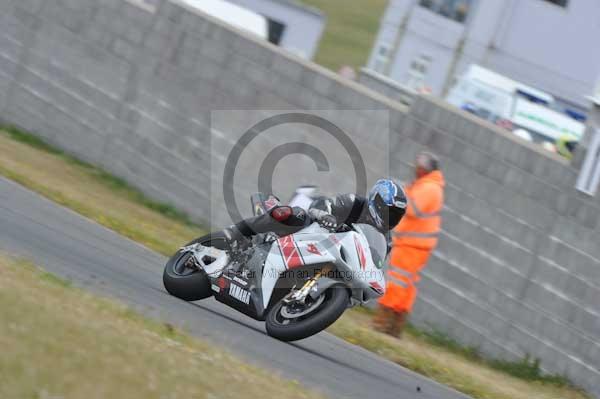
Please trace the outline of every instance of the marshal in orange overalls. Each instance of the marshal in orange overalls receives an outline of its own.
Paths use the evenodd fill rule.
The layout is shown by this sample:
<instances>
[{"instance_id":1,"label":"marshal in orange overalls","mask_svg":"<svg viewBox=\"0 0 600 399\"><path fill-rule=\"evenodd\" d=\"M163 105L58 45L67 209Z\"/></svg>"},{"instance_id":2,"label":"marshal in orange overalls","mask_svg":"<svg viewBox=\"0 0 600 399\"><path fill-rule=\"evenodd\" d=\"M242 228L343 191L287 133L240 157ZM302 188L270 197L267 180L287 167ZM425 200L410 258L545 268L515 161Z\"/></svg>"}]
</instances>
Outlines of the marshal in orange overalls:
<instances>
[{"instance_id":1,"label":"marshal in orange overalls","mask_svg":"<svg viewBox=\"0 0 600 399\"><path fill-rule=\"evenodd\" d=\"M410 185L405 188L408 201L407 213L393 231L393 245L390 256L389 267L387 275L387 287L386 294L378 301L382 306L398 313L410 313L417 297L417 289L416 284L419 280L419 273L425 266L433 249L436 247L441 227L441 214L444 199L443 188L445 184L443 175L440 170L435 170L417 179Z\"/></svg>"}]
</instances>

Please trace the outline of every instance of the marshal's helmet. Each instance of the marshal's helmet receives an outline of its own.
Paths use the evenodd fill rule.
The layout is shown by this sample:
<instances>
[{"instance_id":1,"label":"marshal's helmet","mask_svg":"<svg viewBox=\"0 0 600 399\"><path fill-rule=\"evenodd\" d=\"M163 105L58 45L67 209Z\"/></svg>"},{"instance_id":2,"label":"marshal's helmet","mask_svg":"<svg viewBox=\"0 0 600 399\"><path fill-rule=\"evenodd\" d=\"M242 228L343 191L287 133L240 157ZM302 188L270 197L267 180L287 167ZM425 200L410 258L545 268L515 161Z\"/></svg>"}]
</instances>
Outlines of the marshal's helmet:
<instances>
[{"instance_id":1,"label":"marshal's helmet","mask_svg":"<svg viewBox=\"0 0 600 399\"><path fill-rule=\"evenodd\" d=\"M368 201L368 207L370 215L378 228L382 230L391 230L398 224L406 212L407 202L406 194L401 186L390 179L379 179L370 191Z\"/></svg>"}]
</instances>

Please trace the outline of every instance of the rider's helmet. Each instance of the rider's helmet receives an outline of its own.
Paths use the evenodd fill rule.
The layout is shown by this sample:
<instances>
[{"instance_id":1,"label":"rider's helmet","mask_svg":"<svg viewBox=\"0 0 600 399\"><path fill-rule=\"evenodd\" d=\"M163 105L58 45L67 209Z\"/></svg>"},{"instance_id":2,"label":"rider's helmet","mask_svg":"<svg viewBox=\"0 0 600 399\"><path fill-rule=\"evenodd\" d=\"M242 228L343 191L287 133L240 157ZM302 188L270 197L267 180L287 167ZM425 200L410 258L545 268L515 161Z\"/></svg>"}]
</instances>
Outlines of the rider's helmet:
<instances>
[{"instance_id":1,"label":"rider's helmet","mask_svg":"<svg viewBox=\"0 0 600 399\"><path fill-rule=\"evenodd\" d=\"M389 179L379 179L370 191L368 201L368 208L370 214L378 228L385 230L390 230L398 224L406 212L407 200L404 190L400 185Z\"/></svg>"}]
</instances>

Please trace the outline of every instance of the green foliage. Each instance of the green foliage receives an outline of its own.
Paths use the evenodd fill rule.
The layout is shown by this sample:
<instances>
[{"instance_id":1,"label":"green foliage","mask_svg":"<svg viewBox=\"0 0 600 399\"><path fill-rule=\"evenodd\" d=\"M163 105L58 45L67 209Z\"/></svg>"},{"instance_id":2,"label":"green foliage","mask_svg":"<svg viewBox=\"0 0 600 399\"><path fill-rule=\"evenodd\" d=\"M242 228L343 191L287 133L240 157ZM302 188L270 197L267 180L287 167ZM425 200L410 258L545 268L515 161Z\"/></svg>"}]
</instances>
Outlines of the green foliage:
<instances>
[{"instance_id":1,"label":"green foliage","mask_svg":"<svg viewBox=\"0 0 600 399\"><path fill-rule=\"evenodd\" d=\"M487 360L487 363L493 368L504 372L515 377L530 381L547 383L563 387L573 387L573 385L568 378L559 375L543 373L540 364L540 360L527 355L519 361L514 362L499 360Z\"/></svg>"},{"instance_id":2,"label":"green foliage","mask_svg":"<svg viewBox=\"0 0 600 399\"><path fill-rule=\"evenodd\" d=\"M53 154L63 154L63 152L52 146L47 143L43 140L38 137L28 133L26 133L12 125L6 125L4 126L0 125L0 130L5 131L13 140L21 142L29 145L35 148L40 149Z\"/></svg>"},{"instance_id":3,"label":"green foliage","mask_svg":"<svg viewBox=\"0 0 600 399\"><path fill-rule=\"evenodd\" d=\"M419 329L412 325L408 325L407 330L414 336L423 340L432 345L444 348L454 353L461 355L470 360L482 360L478 348L465 346L453 339L448 335L442 332L435 330L425 330Z\"/></svg>"},{"instance_id":4,"label":"green foliage","mask_svg":"<svg viewBox=\"0 0 600 399\"><path fill-rule=\"evenodd\" d=\"M46 272L41 272L39 277L43 280L62 287L71 287L72 283L68 280L59 277L53 274Z\"/></svg>"}]
</instances>

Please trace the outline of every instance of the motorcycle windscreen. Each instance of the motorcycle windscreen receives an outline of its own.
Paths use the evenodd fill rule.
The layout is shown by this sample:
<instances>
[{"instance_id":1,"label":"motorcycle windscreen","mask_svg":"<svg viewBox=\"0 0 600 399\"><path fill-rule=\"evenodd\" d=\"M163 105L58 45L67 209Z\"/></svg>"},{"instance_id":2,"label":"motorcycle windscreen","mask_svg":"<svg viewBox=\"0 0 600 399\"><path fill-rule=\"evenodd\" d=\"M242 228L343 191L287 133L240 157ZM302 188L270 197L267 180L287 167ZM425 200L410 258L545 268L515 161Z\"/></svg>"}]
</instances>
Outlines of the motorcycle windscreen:
<instances>
[{"instance_id":1,"label":"motorcycle windscreen","mask_svg":"<svg viewBox=\"0 0 600 399\"><path fill-rule=\"evenodd\" d=\"M354 227L362 232L366 239L369 245L370 250L372 259L374 264L378 269L382 269L384 265L387 254L387 241L384 235L374 227L370 225L366 224L355 224Z\"/></svg>"}]
</instances>

